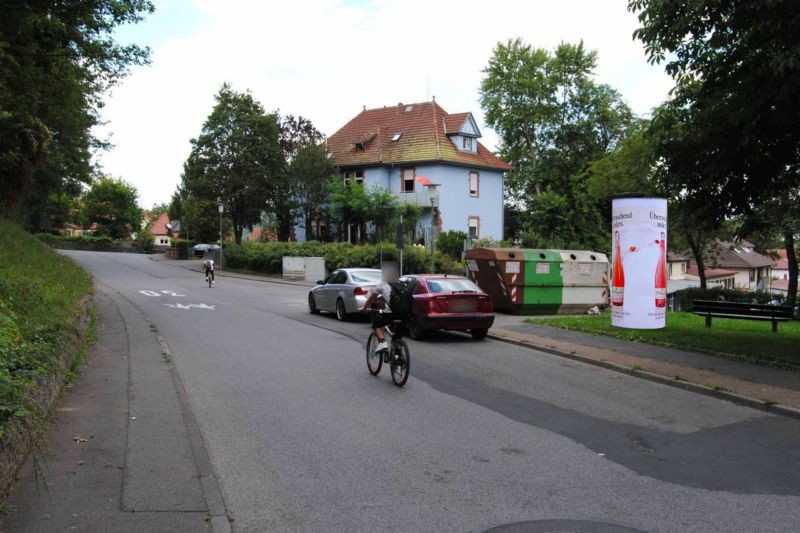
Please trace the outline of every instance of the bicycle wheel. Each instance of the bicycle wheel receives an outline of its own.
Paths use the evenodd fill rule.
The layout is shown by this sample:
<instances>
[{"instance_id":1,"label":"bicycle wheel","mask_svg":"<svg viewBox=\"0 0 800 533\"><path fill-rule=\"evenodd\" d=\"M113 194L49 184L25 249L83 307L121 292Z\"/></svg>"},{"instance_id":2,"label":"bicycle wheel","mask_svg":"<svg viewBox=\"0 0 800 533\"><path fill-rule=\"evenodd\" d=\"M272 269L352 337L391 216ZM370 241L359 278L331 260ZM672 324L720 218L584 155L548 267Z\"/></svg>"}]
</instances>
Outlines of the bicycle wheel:
<instances>
[{"instance_id":1,"label":"bicycle wheel","mask_svg":"<svg viewBox=\"0 0 800 533\"><path fill-rule=\"evenodd\" d=\"M378 343L378 339L373 331L368 338L366 348L366 358L368 370L373 376L377 376L381 369L383 362L383 358L380 353L376 353L375 349Z\"/></svg>"},{"instance_id":2,"label":"bicycle wheel","mask_svg":"<svg viewBox=\"0 0 800 533\"><path fill-rule=\"evenodd\" d=\"M211 288L212 284L212 278L210 274L206 276L208 287Z\"/></svg>"},{"instance_id":3,"label":"bicycle wheel","mask_svg":"<svg viewBox=\"0 0 800 533\"><path fill-rule=\"evenodd\" d=\"M399 387L404 386L409 377L410 369L410 351L407 344L402 339L394 343L395 360L390 364L392 381Z\"/></svg>"}]
</instances>

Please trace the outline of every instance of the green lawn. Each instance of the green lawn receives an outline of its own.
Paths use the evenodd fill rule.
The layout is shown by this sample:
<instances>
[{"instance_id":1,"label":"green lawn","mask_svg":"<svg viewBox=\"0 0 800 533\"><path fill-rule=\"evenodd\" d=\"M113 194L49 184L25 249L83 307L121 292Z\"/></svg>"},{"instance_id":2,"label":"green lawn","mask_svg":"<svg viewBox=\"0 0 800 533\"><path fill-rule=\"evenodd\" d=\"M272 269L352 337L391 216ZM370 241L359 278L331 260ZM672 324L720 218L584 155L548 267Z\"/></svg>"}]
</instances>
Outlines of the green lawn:
<instances>
[{"instance_id":1,"label":"green lawn","mask_svg":"<svg viewBox=\"0 0 800 533\"><path fill-rule=\"evenodd\" d=\"M779 324L777 334L771 333L771 322L713 318L712 328L705 328L705 318L690 313L682 312L668 312L666 328L658 330L637 330L612 327L610 311L606 309L603 314L596 316L569 316L530 318L527 322L581 331L648 343L742 357L751 360L760 360L800 367L800 321L796 320Z\"/></svg>"}]
</instances>

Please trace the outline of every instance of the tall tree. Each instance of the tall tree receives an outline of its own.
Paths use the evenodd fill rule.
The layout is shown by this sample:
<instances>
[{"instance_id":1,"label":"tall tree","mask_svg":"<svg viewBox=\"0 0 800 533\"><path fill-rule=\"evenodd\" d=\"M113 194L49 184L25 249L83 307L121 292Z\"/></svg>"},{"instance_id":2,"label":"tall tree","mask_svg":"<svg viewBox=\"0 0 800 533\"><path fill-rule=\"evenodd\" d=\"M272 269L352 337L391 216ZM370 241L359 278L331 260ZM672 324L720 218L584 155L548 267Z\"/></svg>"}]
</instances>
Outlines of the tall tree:
<instances>
[{"instance_id":1,"label":"tall tree","mask_svg":"<svg viewBox=\"0 0 800 533\"><path fill-rule=\"evenodd\" d=\"M141 211L137 205L138 192L133 186L121 180L108 177L103 177L96 181L82 199L83 207L82 217L87 224L96 223L98 228L98 233L117 239L129 236L132 231L136 231L140 227L141 219Z\"/></svg>"},{"instance_id":2,"label":"tall tree","mask_svg":"<svg viewBox=\"0 0 800 533\"><path fill-rule=\"evenodd\" d=\"M515 165L516 170L508 177L509 203L529 214L527 243L545 247L559 242L562 246L599 247L604 240L597 230L600 223L597 208L588 194L584 172L590 162L611 150L624 136L633 119L633 114L613 88L593 82L592 77L596 62L596 53L585 49L582 42L576 45L563 43L552 53L543 49L535 49L518 39L497 44L481 85L481 102L488 122L501 136L500 152L504 159Z\"/></svg>"},{"instance_id":3,"label":"tall tree","mask_svg":"<svg viewBox=\"0 0 800 533\"><path fill-rule=\"evenodd\" d=\"M231 221L236 244L240 244L244 227L260 222L262 209L275 209L276 201L275 191L281 188L280 182L286 175L284 160L279 141L279 128L275 116L266 114L260 103L255 100L249 92L241 93L232 90L229 84L224 84L215 97L216 104L203 126L200 136L192 141L192 150L184 166L182 187L188 195L207 200L220 199L225 207L225 216Z\"/></svg>"},{"instance_id":4,"label":"tall tree","mask_svg":"<svg viewBox=\"0 0 800 533\"><path fill-rule=\"evenodd\" d=\"M633 35L643 41L651 63L664 63L666 71L675 81L672 99L654 122L663 130L671 130L673 135L664 139L658 149L672 187L683 192L684 196L717 218L733 215L748 215L800 186L800 99L800 4L793 0L752 0L745 2L706 1L670 2L651 0L629 0L628 9L637 14L641 26ZM791 232L797 234L800 228L794 227Z\"/></svg>"},{"instance_id":5,"label":"tall tree","mask_svg":"<svg viewBox=\"0 0 800 533\"><path fill-rule=\"evenodd\" d=\"M313 221L323 217L328 199L328 182L334 174L335 170L324 147L316 142L310 141L298 147L289 165L289 173L290 179L295 185L295 194L298 208L306 230L306 239L312 239L311 230L313 226Z\"/></svg>"},{"instance_id":6,"label":"tall tree","mask_svg":"<svg viewBox=\"0 0 800 533\"><path fill-rule=\"evenodd\" d=\"M274 113L279 129L279 140L288 172L283 179L276 183L272 193L273 197L272 207L277 223L278 240L287 241L298 218L305 215L309 207L307 203L309 190L317 193L326 189L325 184L332 172L320 176L319 172L327 172L327 168L318 159L320 152L318 151L312 155L316 168L307 167L313 162L309 159L311 145L319 145L323 138L322 134L306 117L290 115L281 116L278 110ZM311 176L305 176L297 172L298 166L291 165L302 151L304 159L300 164L306 167L302 170L312 172ZM317 181L321 177L324 181Z\"/></svg>"},{"instance_id":7,"label":"tall tree","mask_svg":"<svg viewBox=\"0 0 800 533\"><path fill-rule=\"evenodd\" d=\"M129 66L147 63L150 50L133 45L121 46L110 37L117 26L139 21L143 14L153 12L153 4L147 0L120 2L116 0L93 0L78 2L37 2L18 0L0 2L0 214L15 215L31 226L45 226L52 206L51 195L67 194L75 198L92 177L91 150L103 146L90 132L97 123L102 94L128 72Z\"/></svg>"}]
</instances>

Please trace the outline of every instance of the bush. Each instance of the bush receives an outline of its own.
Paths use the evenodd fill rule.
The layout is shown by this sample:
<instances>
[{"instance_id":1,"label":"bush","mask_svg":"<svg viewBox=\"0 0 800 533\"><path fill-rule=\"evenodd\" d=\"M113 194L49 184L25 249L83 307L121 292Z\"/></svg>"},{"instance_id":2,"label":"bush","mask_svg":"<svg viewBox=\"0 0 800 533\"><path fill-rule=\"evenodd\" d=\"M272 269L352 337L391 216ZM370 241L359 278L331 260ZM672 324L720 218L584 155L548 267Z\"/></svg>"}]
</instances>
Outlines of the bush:
<instances>
[{"instance_id":1,"label":"bush","mask_svg":"<svg viewBox=\"0 0 800 533\"><path fill-rule=\"evenodd\" d=\"M136 238L134 244L138 250L142 253L152 253L155 248L155 239L152 233L147 229L143 229L136 233Z\"/></svg>"},{"instance_id":2,"label":"bush","mask_svg":"<svg viewBox=\"0 0 800 533\"><path fill-rule=\"evenodd\" d=\"M176 239L172 241L173 246L176 251L176 259L190 259L194 257L193 246L197 243L192 240L180 239Z\"/></svg>"},{"instance_id":3,"label":"bush","mask_svg":"<svg viewBox=\"0 0 800 533\"><path fill-rule=\"evenodd\" d=\"M58 357L68 338L73 335L74 321L80 309L79 300L91 291L91 277L68 258L55 252L43 243L41 236L35 239L18 227L0 219L0 436L11 417L26 415L27 391L34 387L37 378L59 361Z\"/></svg>"},{"instance_id":4,"label":"bush","mask_svg":"<svg viewBox=\"0 0 800 533\"><path fill-rule=\"evenodd\" d=\"M54 248L75 250L98 251L122 251L123 247L122 242L107 236L86 236L84 235L71 237L46 233L36 234L36 238Z\"/></svg>"},{"instance_id":5,"label":"bush","mask_svg":"<svg viewBox=\"0 0 800 533\"><path fill-rule=\"evenodd\" d=\"M449 230L439 234L436 241L437 249L441 252L456 260L460 260L461 259L464 246L464 241L468 239L468 235L466 232L455 230Z\"/></svg>"},{"instance_id":6,"label":"bush","mask_svg":"<svg viewBox=\"0 0 800 533\"><path fill-rule=\"evenodd\" d=\"M676 310L690 310L694 300L703 300L766 304L773 300L775 297L767 292L761 291L755 292L751 292L717 287L704 289L697 287L692 287L674 292L672 297L675 301Z\"/></svg>"},{"instance_id":7,"label":"bush","mask_svg":"<svg viewBox=\"0 0 800 533\"><path fill-rule=\"evenodd\" d=\"M380 268L381 250L378 245L352 245L348 243L324 243L311 241L302 243L288 242L268 243L255 243L247 242L240 245L225 246L225 255L227 267L269 274L280 274L282 270L282 261L284 256L310 257L323 257L328 270L351 267ZM430 256L422 246L409 246L403 249L403 273L422 273L430 271ZM434 259L437 272L456 273L464 273L463 264L437 251ZM384 261L399 261L399 254L395 244L381 244Z\"/></svg>"}]
</instances>

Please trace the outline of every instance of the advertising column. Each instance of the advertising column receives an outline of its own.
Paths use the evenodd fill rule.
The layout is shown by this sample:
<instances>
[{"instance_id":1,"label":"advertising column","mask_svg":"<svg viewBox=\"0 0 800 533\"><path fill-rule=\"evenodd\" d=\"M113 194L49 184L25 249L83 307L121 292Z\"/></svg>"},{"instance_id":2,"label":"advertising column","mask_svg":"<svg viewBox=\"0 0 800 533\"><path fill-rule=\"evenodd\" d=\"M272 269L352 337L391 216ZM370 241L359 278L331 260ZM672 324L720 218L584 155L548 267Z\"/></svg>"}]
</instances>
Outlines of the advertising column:
<instances>
[{"instance_id":1,"label":"advertising column","mask_svg":"<svg viewBox=\"0 0 800 533\"><path fill-rule=\"evenodd\" d=\"M666 326L666 268L667 200L655 198L621 198L612 200L612 261L611 286L612 326L634 329L658 329Z\"/></svg>"}]
</instances>

